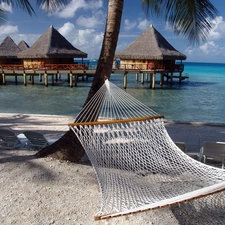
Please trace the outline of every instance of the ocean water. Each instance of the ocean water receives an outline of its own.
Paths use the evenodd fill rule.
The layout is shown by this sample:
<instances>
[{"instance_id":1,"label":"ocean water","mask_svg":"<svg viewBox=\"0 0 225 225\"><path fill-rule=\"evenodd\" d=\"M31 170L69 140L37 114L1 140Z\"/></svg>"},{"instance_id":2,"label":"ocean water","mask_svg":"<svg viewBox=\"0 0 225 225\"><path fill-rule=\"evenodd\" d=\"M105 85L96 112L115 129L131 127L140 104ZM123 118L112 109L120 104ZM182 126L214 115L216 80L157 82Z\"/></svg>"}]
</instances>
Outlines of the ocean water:
<instances>
[{"instance_id":1,"label":"ocean water","mask_svg":"<svg viewBox=\"0 0 225 225\"><path fill-rule=\"evenodd\" d=\"M191 63L185 62L183 75L190 76L179 84L178 79L174 80L173 85L166 81L162 87L159 84L159 74L156 78L156 86L154 90L149 88L149 80L142 85L140 81L136 82L135 75L128 74L128 82L126 92L127 92L169 120L188 122L223 123L225 123L225 64L209 63ZM22 76L18 78L19 83L16 86L14 80L7 77L7 82L6 86L0 85L0 103L1 101L0 113L42 114L63 115L77 115L81 109L87 96L92 81L91 77L88 81L79 80L77 87L69 88L66 75L53 86L49 83L48 88L38 81L38 76L35 80L35 85L29 84L24 87ZM123 75L113 74L110 81L123 88Z\"/></svg>"}]
</instances>

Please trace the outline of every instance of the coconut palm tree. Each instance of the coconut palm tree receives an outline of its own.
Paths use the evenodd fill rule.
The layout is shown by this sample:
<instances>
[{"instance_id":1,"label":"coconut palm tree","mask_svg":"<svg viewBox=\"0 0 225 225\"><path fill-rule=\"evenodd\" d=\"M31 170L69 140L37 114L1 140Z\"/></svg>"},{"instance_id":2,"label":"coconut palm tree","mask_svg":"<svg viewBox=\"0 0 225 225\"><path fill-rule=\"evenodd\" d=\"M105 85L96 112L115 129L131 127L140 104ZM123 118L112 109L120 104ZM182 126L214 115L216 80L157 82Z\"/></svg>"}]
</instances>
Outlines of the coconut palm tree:
<instances>
[{"instance_id":1,"label":"coconut palm tree","mask_svg":"<svg viewBox=\"0 0 225 225\"><path fill-rule=\"evenodd\" d=\"M165 21L170 23L176 35L187 38L187 40L192 44L197 44L202 41L206 40L207 36L212 28L211 26L210 19L215 17L218 14L216 9L209 0L162 0L142 0L143 9L145 10L147 14L152 14ZM110 77L114 56L116 49L122 15L124 0L108 0L108 11L104 37L96 71L88 96L85 103L86 104L89 100L104 83L105 77L109 78ZM49 155L54 157L61 158L72 161L78 161L85 152L80 143L71 130L62 135L64 136L53 144L39 151L36 156L41 157ZM38 6L45 6L46 10L54 10L55 8L63 6L67 4L67 0L56 0L52 1L48 0L37 0L36 2ZM13 0L15 1L5 0L5 2L14 4L12 6L17 6L26 10L30 14L35 13L29 1L25 0Z\"/></svg>"}]
</instances>

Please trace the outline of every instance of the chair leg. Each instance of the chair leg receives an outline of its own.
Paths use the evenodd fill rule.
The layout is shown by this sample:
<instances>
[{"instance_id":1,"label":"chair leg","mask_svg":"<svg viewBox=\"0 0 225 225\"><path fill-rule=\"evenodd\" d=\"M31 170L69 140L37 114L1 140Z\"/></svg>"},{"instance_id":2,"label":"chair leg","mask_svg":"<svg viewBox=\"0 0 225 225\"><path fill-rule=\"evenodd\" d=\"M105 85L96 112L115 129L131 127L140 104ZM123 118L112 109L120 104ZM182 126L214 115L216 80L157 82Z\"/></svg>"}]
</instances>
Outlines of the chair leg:
<instances>
[{"instance_id":1,"label":"chair leg","mask_svg":"<svg viewBox=\"0 0 225 225\"><path fill-rule=\"evenodd\" d=\"M224 163L225 157L223 157L222 162L222 169L224 169Z\"/></svg>"},{"instance_id":2,"label":"chair leg","mask_svg":"<svg viewBox=\"0 0 225 225\"><path fill-rule=\"evenodd\" d=\"M206 157L207 156L203 155L203 163L206 163Z\"/></svg>"}]
</instances>

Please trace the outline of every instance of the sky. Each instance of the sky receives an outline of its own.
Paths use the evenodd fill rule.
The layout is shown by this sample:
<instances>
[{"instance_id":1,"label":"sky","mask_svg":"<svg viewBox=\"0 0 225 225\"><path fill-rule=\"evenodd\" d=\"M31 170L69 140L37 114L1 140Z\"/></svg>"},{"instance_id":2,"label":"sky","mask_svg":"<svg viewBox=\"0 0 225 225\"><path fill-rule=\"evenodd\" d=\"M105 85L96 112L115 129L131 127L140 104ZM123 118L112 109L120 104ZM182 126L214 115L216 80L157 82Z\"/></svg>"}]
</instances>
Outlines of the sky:
<instances>
[{"instance_id":1,"label":"sky","mask_svg":"<svg viewBox=\"0 0 225 225\"><path fill-rule=\"evenodd\" d=\"M31 16L23 10L1 1L0 6L7 11L7 17L5 22L0 24L0 43L9 35L17 45L23 39L30 47L51 25L56 29L75 47L88 54L88 59L98 59L102 43L105 26L107 11L108 0L68 0L68 5L61 9L56 10L50 14L45 12L43 8L37 8L36 4L36 0L30 0L31 3L35 10L36 15ZM175 35L168 24L158 18L154 18L144 12L142 6L142 0L124 0L124 6L119 38L116 52L126 48L151 25L162 34L171 45L176 49L187 56L186 62L206 62L225 63L225 0L211 0L211 3L218 9L219 15L212 20L213 27L206 41L196 46L191 46L187 40Z\"/></svg>"}]
</instances>

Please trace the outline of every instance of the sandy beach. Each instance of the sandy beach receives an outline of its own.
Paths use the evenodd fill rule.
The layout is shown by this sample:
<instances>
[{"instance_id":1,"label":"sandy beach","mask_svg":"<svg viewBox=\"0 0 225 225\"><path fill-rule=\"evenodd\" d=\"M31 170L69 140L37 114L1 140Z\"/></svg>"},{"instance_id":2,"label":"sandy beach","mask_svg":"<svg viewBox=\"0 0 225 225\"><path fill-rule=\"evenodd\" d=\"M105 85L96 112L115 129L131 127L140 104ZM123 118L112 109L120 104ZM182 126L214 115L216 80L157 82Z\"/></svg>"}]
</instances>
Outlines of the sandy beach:
<instances>
[{"instance_id":1,"label":"sandy beach","mask_svg":"<svg viewBox=\"0 0 225 225\"><path fill-rule=\"evenodd\" d=\"M24 225L43 225L47 224L70 225L77 224L81 225L104 224L110 225L119 224L123 225L152 224L163 225L190 224L225 224L225 217L212 211L208 205L205 211L197 210L190 204L195 204L204 202L204 198L200 200L196 200L192 203L184 204L180 206L167 207L151 211L106 220L94 221L94 217L100 208L100 191L94 171L91 165L85 161L78 163L72 163L49 158L34 158L35 152L22 150L0 150L0 170L1 174L0 181L1 192L0 197L0 220L3 225L13 224ZM0 127L13 130L22 138L21 133L26 130L35 130L43 133L50 143L56 140L68 130L67 124L74 121L74 117L67 116L41 115L7 114L0 114ZM201 145L204 140L213 141L225 141L225 126L221 125L209 125L197 123L175 123L171 121L167 121L165 125L171 137L174 141L182 141L187 143L188 151L198 153Z\"/></svg>"}]
</instances>

